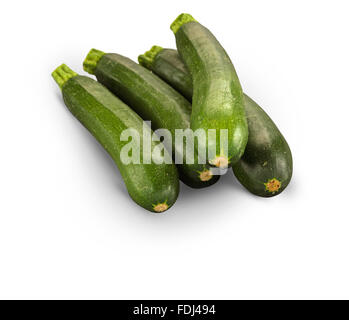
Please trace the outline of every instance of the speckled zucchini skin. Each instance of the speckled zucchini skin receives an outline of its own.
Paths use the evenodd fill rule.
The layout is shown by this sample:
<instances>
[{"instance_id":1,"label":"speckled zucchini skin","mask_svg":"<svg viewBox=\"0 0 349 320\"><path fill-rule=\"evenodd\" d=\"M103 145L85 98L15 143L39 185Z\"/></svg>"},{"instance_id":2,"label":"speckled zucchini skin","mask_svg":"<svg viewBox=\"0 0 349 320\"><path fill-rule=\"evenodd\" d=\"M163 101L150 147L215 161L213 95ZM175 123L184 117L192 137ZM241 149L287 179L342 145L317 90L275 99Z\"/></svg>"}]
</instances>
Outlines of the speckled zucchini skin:
<instances>
[{"instance_id":1,"label":"speckled zucchini skin","mask_svg":"<svg viewBox=\"0 0 349 320\"><path fill-rule=\"evenodd\" d=\"M171 26L175 34L177 49L186 66L187 66L193 80L192 112L190 125L193 130L200 128L207 129L216 129L218 133L220 129L228 129L228 155L223 155L218 153L217 156L227 156L229 160L230 165L238 161L244 152L248 137L248 128L243 105L243 94L239 80L233 65L229 57L221 45L209 30L199 23L188 18L189 15L183 15L179 16ZM218 149L220 145L219 135L217 134L216 144ZM211 145L215 142L208 139L207 145ZM213 164L215 159L210 159Z\"/></svg>"},{"instance_id":2,"label":"speckled zucchini skin","mask_svg":"<svg viewBox=\"0 0 349 320\"><path fill-rule=\"evenodd\" d=\"M234 174L238 179L250 192L263 197L270 197L281 193L287 186L291 180L293 168L292 155L287 142L273 121L260 106L244 93L244 101L245 111L248 123L249 133L249 137L245 151L242 157L233 167ZM164 49L158 51L147 66L152 71L177 90L190 101L193 91L190 74L180 57L175 49ZM274 184L274 189L268 190L268 182L272 181L275 179ZM280 186L276 191L278 182L279 180Z\"/></svg>"},{"instance_id":3,"label":"speckled zucchini skin","mask_svg":"<svg viewBox=\"0 0 349 320\"><path fill-rule=\"evenodd\" d=\"M131 198L139 205L148 210L154 212L157 205L163 205L159 207L162 210L172 206L178 197L179 185L178 174L174 164L131 164L125 165L120 159L120 152L122 148L129 141L120 141L120 135L122 131L129 128L133 128L139 132L141 138L140 151L142 156L142 135L143 121L139 116L120 100L111 93L102 85L93 79L83 76L76 76L71 78L62 85L62 92L65 104L71 112L90 132L96 138L112 157L119 169Z\"/></svg>"},{"instance_id":4,"label":"speckled zucchini skin","mask_svg":"<svg viewBox=\"0 0 349 320\"><path fill-rule=\"evenodd\" d=\"M190 121L191 105L186 99L170 86L158 77L145 68L131 60L121 55L112 53L108 53L102 55L92 70L99 82L104 85L127 104L145 120L150 120L152 124L152 129L159 129L166 128L172 133L172 152L183 153L183 159L185 159L185 143L183 150L176 150L175 139L175 129L186 129L190 127ZM196 152L195 154L194 164L189 164L185 163L177 165L180 178L184 183L193 188L201 188L209 186L217 182L219 176L211 175L207 176L205 173L210 172L210 166L206 164L199 164ZM204 175L205 179L201 179Z\"/></svg>"}]
</instances>

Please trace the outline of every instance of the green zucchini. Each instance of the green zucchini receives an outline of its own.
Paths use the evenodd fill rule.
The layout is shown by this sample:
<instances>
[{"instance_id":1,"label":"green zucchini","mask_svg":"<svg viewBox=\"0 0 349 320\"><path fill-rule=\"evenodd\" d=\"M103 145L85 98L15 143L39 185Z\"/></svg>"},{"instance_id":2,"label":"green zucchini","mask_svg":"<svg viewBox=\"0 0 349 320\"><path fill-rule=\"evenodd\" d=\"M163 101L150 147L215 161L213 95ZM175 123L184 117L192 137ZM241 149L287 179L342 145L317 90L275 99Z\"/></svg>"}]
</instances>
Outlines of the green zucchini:
<instances>
[{"instance_id":1,"label":"green zucchini","mask_svg":"<svg viewBox=\"0 0 349 320\"><path fill-rule=\"evenodd\" d=\"M168 129L172 135L171 144L174 157L183 157L183 164L178 164L179 175L181 180L190 187L199 188L210 186L219 179L219 175L213 175L209 165L205 161L202 165L198 160L198 153L195 148L193 163L186 161L186 142L183 143L184 149L175 143L175 132L178 128L184 130L189 129L191 108L190 104L186 99L170 86L158 77L145 68L125 57L118 54L106 53L95 49L91 49L84 62L84 70L95 75L98 81L104 85L126 103L145 120L150 120L154 129Z\"/></svg>"},{"instance_id":2,"label":"green zucchini","mask_svg":"<svg viewBox=\"0 0 349 320\"><path fill-rule=\"evenodd\" d=\"M233 65L229 57L221 45L209 30L196 21L193 17L188 14L182 14L171 24L171 28L175 35L178 52L188 68L193 80L192 112L190 125L192 130L196 130L200 128L205 130L216 129L216 139L212 138L207 133L207 142L208 150L216 146L220 149L216 154L209 157L209 161L212 165L224 167L237 162L243 154L248 138L248 128L243 105L243 95L240 83ZM228 136L220 138L220 129L228 130ZM222 151L221 146L226 146Z\"/></svg>"},{"instance_id":3,"label":"green zucchini","mask_svg":"<svg viewBox=\"0 0 349 320\"><path fill-rule=\"evenodd\" d=\"M233 167L234 174L243 186L253 193L260 196L269 197L279 194L285 189L291 180L293 168L293 163L291 151L287 142L273 121L259 105L245 94L245 109L248 121L249 128L249 138L245 152L242 158Z\"/></svg>"},{"instance_id":4,"label":"green zucchini","mask_svg":"<svg viewBox=\"0 0 349 320\"><path fill-rule=\"evenodd\" d=\"M178 54L177 50L171 49L164 49L159 46L153 46L150 50L141 55L139 55L138 60L140 64L148 69L157 75L184 96L187 100L191 102L192 98L193 92L192 80L189 72L187 68Z\"/></svg>"},{"instance_id":5,"label":"green zucchini","mask_svg":"<svg viewBox=\"0 0 349 320\"><path fill-rule=\"evenodd\" d=\"M56 69L52 74L53 77L62 90L63 98L66 105L71 112L90 132L101 144L107 151L115 162L120 171L128 191L131 197L137 204L150 211L157 212L161 212L166 210L173 205L177 198L179 189L179 183L177 169L173 163L169 164L164 163L159 165L154 163L146 164L140 159L140 163L134 163L124 164L120 156L121 150L129 142L120 140L123 131L130 128L137 131L140 137L140 144L133 149L132 152L139 152L141 158L143 154L143 145L142 140L143 122L141 118L125 104L111 93L102 85L93 79L83 76L78 75L63 64ZM153 149L158 143L152 142Z\"/></svg>"},{"instance_id":6,"label":"green zucchini","mask_svg":"<svg viewBox=\"0 0 349 320\"><path fill-rule=\"evenodd\" d=\"M275 124L260 106L244 93L244 103L249 131L249 137L243 157L233 166L233 171L237 178L248 190L257 195L267 197L276 195L283 191L289 183L291 179L293 167L292 162L292 155L286 140L280 132ZM154 46L144 54L139 56L139 62L160 77L177 90L190 101L193 93L193 89L191 77L189 72L176 50L170 49L164 49L158 46Z\"/></svg>"}]
</instances>

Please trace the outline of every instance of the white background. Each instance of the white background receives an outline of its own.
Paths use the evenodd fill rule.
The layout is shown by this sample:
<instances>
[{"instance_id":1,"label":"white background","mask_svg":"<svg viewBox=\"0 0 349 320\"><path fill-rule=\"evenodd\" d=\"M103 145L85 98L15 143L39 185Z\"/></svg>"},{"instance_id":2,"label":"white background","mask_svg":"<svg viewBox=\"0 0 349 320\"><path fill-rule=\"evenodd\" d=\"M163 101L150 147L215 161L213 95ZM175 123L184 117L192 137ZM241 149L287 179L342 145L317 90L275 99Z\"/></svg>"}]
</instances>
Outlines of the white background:
<instances>
[{"instance_id":1,"label":"white background","mask_svg":"<svg viewBox=\"0 0 349 320\"><path fill-rule=\"evenodd\" d=\"M0 137L1 141L0 192L0 298L133 299L222 299L349 298L348 138L349 122L348 83L349 85L348 1L146 1L61 1L6 1L1 4L0 30L1 94ZM128 195L117 168L107 154L64 106L59 89L49 74L63 61L77 72L83 74L82 61L91 48L120 53L134 59L155 44L175 48L174 37L168 26L181 12L188 12L213 32L231 56L245 91L263 107L275 121L289 142L294 155L294 177L288 188L279 196L269 199L260 198L247 193L230 172L215 185L203 190L193 190L183 185L176 205L164 215L153 215L134 204Z\"/></svg>"}]
</instances>

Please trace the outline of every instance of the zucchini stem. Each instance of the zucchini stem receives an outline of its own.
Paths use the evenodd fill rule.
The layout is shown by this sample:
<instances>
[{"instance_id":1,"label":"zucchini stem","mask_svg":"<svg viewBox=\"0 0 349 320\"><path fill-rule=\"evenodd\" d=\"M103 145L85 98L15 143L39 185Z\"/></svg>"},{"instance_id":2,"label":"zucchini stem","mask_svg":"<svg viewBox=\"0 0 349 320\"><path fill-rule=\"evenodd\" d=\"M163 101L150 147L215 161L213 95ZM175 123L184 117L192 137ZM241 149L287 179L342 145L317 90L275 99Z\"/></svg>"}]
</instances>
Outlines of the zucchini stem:
<instances>
[{"instance_id":1,"label":"zucchini stem","mask_svg":"<svg viewBox=\"0 0 349 320\"><path fill-rule=\"evenodd\" d=\"M104 52L96 49L91 49L85 59L83 63L83 69L87 72L91 74L94 74L94 71L99 61L105 54Z\"/></svg>"},{"instance_id":2,"label":"zucchini stem","mask_svg":"<svg viewBox=\"0 0 349 320\"><path fill-rule=\"evenodd\" d=\"M145 68L149 69L151 68L155 58L156 58L157 54L161 52L163 49L162 47L154 45L150 50L145 52L143 55L139 55L138 57L138 61L140 65L144 66Z\"/></svg>"},{"instance_id":3,"label":"zucchini stem","mask_svg":"<svg viewBox=\"0 0 349 320\"><path fill-rule=\"evenodd\" d=\"M53 71L51 75L59 86L61 89L65 83L71 78L76 76L79 75L72 70L65 64L62 64Z\"/></svg>"},{"instance_id":4,"label":"zucchini stem","mask_svg":"<svg viewBox=\"0 0 349 320\"><path fill-rule=\"evenodd\" d=\"M190 14L182 13L177 17L171 25L170 27L174 34L178 31L181 26L189 22L197 22Z\"/></svg>"}]
</instances>

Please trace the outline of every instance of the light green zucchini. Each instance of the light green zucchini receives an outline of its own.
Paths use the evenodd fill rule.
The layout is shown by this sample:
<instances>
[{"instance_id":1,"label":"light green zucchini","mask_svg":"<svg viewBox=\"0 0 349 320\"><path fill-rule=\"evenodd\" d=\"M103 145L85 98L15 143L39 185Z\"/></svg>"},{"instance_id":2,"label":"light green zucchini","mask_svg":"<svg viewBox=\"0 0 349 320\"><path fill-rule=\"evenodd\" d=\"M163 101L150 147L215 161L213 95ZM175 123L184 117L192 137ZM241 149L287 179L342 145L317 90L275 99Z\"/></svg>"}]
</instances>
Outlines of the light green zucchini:
<instances>
[{"instance_id":1,"label":"light green zucchini","mask_svg":"<svg viewBox=\"0 0 349 320\"><path fill-rule=\"evenodd\" d=\"M178 174L174 164L157 164L153 163L147 164L143 164L142 158L143 152L143 142L142 138L143 122L139 116L124 103L107 90L104 86L92 79L87 77L78 75L63 64L56 69L52 74L53 77L62 90L63 98L66 105L70 111L89 131L100 143L107 151L115 162L119 169L123 178L124 182L131 197L137 204L150 211L157 212L162 212L166 210L174 204L178 196L179 186ZM131 151L136 152L140 155L140 163L133 163L125 164L123 160L120 156L122 149L129 141L121 141L120 137L123 132L130 128L137 132L140 138L140 144ZM152 142L152 150L159 144L155 142Z\"/></svg>"},{"instance_id":2,"label":"light green zucchini","mask_svg":"<svg viewBox=\"0 0 349 320\"><path fill-rule=\"evenodd\" d=\"M182 14L172 23L171 28L175 35L178 52L186 65L192 77L193 85L192 111L190 125L193 130L202 129L207 130L207 146L208 150L217 149L216 153L211 155L209 160L211 164L220 167L225 167L237 162L243 154L245 149L248 138L248 128L243 105L243 94L239 80L233 65L229 57L221 45L210 31L188 14ZM216 139L208 134L209 129L214 129L216 132ZM221 136L221 130L228 130L228 136Z\"/></svg>"}]
</instances>

